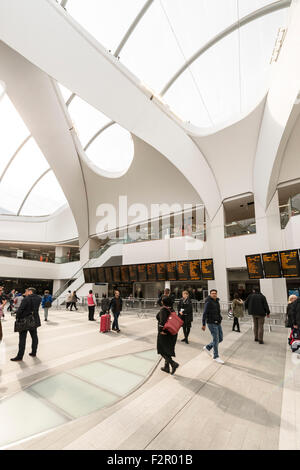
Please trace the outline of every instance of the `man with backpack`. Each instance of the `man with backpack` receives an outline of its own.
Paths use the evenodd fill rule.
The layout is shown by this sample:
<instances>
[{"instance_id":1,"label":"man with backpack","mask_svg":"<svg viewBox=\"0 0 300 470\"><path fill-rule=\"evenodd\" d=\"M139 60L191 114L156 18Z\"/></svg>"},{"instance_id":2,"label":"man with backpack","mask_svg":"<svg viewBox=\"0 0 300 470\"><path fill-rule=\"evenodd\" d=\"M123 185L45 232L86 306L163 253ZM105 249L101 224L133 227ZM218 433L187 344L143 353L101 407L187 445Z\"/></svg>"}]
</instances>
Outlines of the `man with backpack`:
<instances>
[{"instance_id":1,"label":"man with backpack","mask_svg":"<svg viewBox=\"0 0 300 470\"><path fill-rule=\"evenodd\" d=\"M51 309L52 303L52 296L51 296L49 291L47 290L46 290L42 299L42 307L44 310L44 320L47 321L48 319L48 311L50 307Z\"/></svg>"},{"instance_id":2,"label":"man with backpack","mask_svg":"<svg viewBox=\"0 0 300 470\"><path fill-rule=\"evenodd\" d=\"M245 307L248 311L249 315L252 315L253 319L254 333L254 340L259 342L259 344L264 344L263 338L265 317L267 316L269 318L270 314L270 310L265 296L256 289L254 289L252 294L249 295L245 302Z\"/></svg>"}]
</instances>

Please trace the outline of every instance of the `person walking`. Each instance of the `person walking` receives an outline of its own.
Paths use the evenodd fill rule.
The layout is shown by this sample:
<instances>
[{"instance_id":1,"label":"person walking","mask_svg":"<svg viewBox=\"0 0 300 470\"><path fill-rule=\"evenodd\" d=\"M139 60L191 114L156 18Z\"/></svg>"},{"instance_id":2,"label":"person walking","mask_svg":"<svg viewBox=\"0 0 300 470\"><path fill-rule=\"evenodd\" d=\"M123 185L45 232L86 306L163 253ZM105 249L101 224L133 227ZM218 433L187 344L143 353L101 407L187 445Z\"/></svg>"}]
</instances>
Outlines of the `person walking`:
<instances>
[{"instance_id":1,"label":"person walking","mask_svg":"<svg viewBox=\"0 0 300 470\"><path fill-rule=\"evenodd\" d=\"M108 299L105 293L104 295L103 293L100 305L101 308L100 315L101 316L109 311L110 303L109 297Z\"/></svg>"},{"instance_id":2,"label":"person walking","mask_svg":"<svg viewBox=\"0 0 300 470\"><path fill-rule=\"evenodd\" d=\"M185 290L182 294L182 298L179 302L178 307L178 314L180 317L184 322L183 327L184 337L185 338L180 341L187 343L185 344L189 344L188 339L193 319L193 307L192 302L189 296L189 292Z\"/></svg>"},{"instance_id":3,"label":"person walking","mask_svg":"<svg viewBox=\"0 0 300 470\"><path fill-rule=\"evenodd\" d=\"M166 373L170 373L170 365L171 367L171 374L173 375L179 366L180 365L171 358L176 356L175 351L175 347L177 339L177 335L172 335L168 330L164 330L164 326L167 321L171 311L174 311L172 304L172 299L168 296L162 297L162 306L156 317L158 324L157 347L157 353L161 355L165 361L165 365L160 369Z\"/></svg>"},{"instance_id":4,"label":"person walking","mask_svg":"<svg viewBox=\"0 0 300 470\"><path fill-rule=\"evenodd\" d=\"M70 306L72 302L72 294L70 290L69 290L66 297L66 307L67 311Z\"/></svg>"},{"instance_id":5,"label":"person walking","mask_svg":"<svg viewBox=\"0 0 300 470\"><path fill-rule=\"evenodd\" d=\"M72 311L72 309L73 305L76 311L78 310L78 309L76 305L77 301L80 300L78 296L76 295L76 291L73 291L71 299L70 311Z\"/></svg>"},{"instance_id":6,"label":"person walking","mask_svg":"<svg viewBox=\"0 0 300 470\"><path fill-rule=\"evenodd\" d=\"M244 303L242 299L240 298L239 293L234 293L234 298L232 302L232 311L234 318L233 324L232 331L235 331L240 332L239 318L243 317L244 315L244 306L243 308ZM237 330L235 330L235 327L237 327Z\"/></svg>"},{"instance_id":7,"label":"person walking","mask_svg":"<svg viewBox=\"0 0 300 470\"><path fill-rule=\"evenodd\" d=\"M295 295L293 294L289 296L287 308L286 313L286 327L293 328L293 327L295 323L295 308L297 304L297 299L299 298Z\"/></svg>"},{"instance_id":8,"label":"person walking","mask_svg":"<svg viewBox=\"0 0 300 470\"><path fill-rule=\"evenodd\" d=\"M220 308L219 299L217 296L217 289L210 289L210 295L206 298L204 309L202 321L202 330L205 331L207 325L211 333L212 337L212 342L202 348L209 355L211 355L210 351L213 349L213 357L214 361L220 364L224 364L224 362L219 356L218 348L219 344L223 341L223 333L221 325L222 319Z\"/></svg>"},{"instance_id":9,"label":"person walking","mask_svg":"<svg viewBox=\"0 0 300 470\"><path fill-rule=\"evenodd\" d=\"M162 302L163 297L167 296L168 298L169 296L172 302L172 307L173 307L175 300L175 295L172 293L171 293L169 288L165 288L164 291L164 293L160 295L157 301L157 305L161 307L162 307L163 303Z\"/></svg>"},{"instance_id":10,"label":"person walking","mask_svg":"<svg viewBox=\"0 0 300 470\"><path fill-rule=\"evenodd\" d=\"M249 315L252 315L253 319L254 336L254 340L259 342L259 344L264 344L263 338L264 332L264 327L265 317L270 317L270 310L265 296L256 289L254 289L252 294L248 296L245 302L245 307L248 311Z\"/></svg>"},{"instance_id":11,"label":"person walking","mask_svg":"<svg viewBox=\"0 0 300 470\"><path fill-rule=\"evenodd\" d=\"M91 321L96 321L94 318L94 317L96 302L94 295L92 290L89 290L89 293L87 297L88 307L88 320Z\"/></svg>"},{"instance_id":12,"label":"person walking","mask_svg":"<svg viewBox=\"0 0 300 470\"><path fill-rule=\"evenodd\" d=\"M292 304L293 305L292 312L292 323L293 323L292 327L295 328L300 328L300 298L298 297L297 297Z\"/></svg>"},{"instance_id":13,"label":"person walking","mask_svg":"<svg viewBox=\"0 0 300 470\"><path fill-rule=\"evenodd\" d=\"M116 289L114 292L114 297L110 300L109 310L111 310L113 314L114 318L114 320L112 326L112 330L115 331L120 332L118 321L119 316L121 311L122 311L122 306L123 302L121 297L120 296L120 292Z\"/></svg>"},{"instance_id":14,"label":"person walking","mask_svg":"<svg viewBox=\"0 0 300 470\"><path fill-rule=\"evenodd\" d=\"M48 321L48 311L50 307L51 309L52 303L52 296L49 291L50 290L45 290L44 295L42 299L42 307L44 310L44 321Z\"/></svg>"},{"instance_id":15,"label":"person walking","mask_svg":"<svg viewBox=\"0 0 300 470\"><path fill-rule=\"evenodd\" d=\"M37 328L41 326L39 314L39 309L41 302L41 297L36 294L36 290L30 286L26 291L25 296L21 304L16 313L16 320L21 319L33 314L35 322L34 328L24 331L19 332L19 348L17 356L11 359L11 361L22 361L24 355L26 343L27 332L29 331L32 339L32 350L29 354L30 356L35 357L37 352L38 343Z\"/></svg>"}]
</instances>

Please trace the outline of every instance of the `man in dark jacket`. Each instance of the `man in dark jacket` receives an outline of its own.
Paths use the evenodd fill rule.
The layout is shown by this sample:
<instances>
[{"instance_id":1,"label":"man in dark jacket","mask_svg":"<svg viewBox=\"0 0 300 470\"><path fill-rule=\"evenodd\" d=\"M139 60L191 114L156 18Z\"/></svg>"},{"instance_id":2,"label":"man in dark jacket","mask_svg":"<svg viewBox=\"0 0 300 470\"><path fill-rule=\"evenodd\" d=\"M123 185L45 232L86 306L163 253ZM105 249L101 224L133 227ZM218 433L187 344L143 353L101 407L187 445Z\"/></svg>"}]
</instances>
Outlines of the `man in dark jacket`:
<instances>
[{"instance_id":1,"label":"man in dark jacket","mask_svg":"<svg viewBox=\"0 0 300 470\"><path fill-rule=\"evenodd\" d=\"M33 314L35 321L35 327L29 330L32 340L32 352L28 354L34 358L36 355L38 343L37 328L41 326L40 318L38 312L41 301L41 297L36 294L36 290L33 288L27 288L26 291L26 295L16 313L16 319L21 319ZM22 361L25 350L26 343L27 331L19 332L19 350L17 356L11 359L11 361Z\"/></svg>"},{"instance_id":2,"label":"man in dark jacket","mask_svg":"<svg viewBox=\"0 0 300 470\"><path fill-rule=\"evenodd\" d=\"M265 316L270 317L270 312L268 304L266 298L263 294L258 292L258 290L254 290L252 294L249 295L245 302L245 307L248 311L248 315L252 315L253 319L254 333L254 339L260 343L258 344L264 344L263 340L264 328Z\"/></svg>"},{"instance_id":3,"label":"man in dark jacket","mask_svg":"<svg viewBox=\"0 0 300 470\"><path fill-rule=\"evenodd\" d=\"M300 328L300 298L297 298L291 305L293 306L292 311L292 323L291 327L293 327Z\"/></svg>"},{"instance_id":4,"label":"man in dark jacket","mask_svg":"<svg viewBox=\"0 0 300 470\"><path fill-rule=\"evenodd\" d=\"M185 338L180 341L188 343L189 345L188 339L193 319L193 307L192 302L189 296L189 292L185 290L182 294L182 298L179 302L178 307L178 314L180 317L184 322L183 327L184 337Z\"/></svg>"},{"instance_id":5,"label":"man in dark jacket","mask_svg":"<svg viewBox=\"0 0 300 470\"><path fill-rule=\"evenodd\" d=\"M206 299L204 309L202 321L202 330L204 331L206 330L206 322L211 333L213 341L204 347L203 350L207 352L208 356L212 354L210 352L213 347L213 360L220 364L224 364L224 361L220 359L218 351L218 347L219 343L223 341L223 333L221 325L222 317L220 312L220 308L219 299L217 296L217 289L211 289L209 297Z\"/></svg>"},{"instance_id":6,"label":"man in dark jacket","mask_svg":"<svg viewBox=\"0 0 300 470\"><path fill-rule=\"evenodd\" d=\"M112 330L116 330L119 334L120 331L118 323L118 318L122 309L122 303L123 303L122 299L118 290L114 290L114 296L111 300L109 308L112 312L114 317L114 320L112 326Z\"/></svg>"},{"instance_id":7,"label":"man in dark jacket","mask_svg":"<svg viewBox=\"0 0 300 470\"><path fill-rule=\"evenodd\" d=\"M157 304L161 307L163 306L162 299L164 297L170 297L172 303L171 307L173 308L174 303L175 301L175 297L174 293L171 293L169 288L165 288L164 291L164 293L160 295L158 299Z\"/></svg>"}]
</instances>

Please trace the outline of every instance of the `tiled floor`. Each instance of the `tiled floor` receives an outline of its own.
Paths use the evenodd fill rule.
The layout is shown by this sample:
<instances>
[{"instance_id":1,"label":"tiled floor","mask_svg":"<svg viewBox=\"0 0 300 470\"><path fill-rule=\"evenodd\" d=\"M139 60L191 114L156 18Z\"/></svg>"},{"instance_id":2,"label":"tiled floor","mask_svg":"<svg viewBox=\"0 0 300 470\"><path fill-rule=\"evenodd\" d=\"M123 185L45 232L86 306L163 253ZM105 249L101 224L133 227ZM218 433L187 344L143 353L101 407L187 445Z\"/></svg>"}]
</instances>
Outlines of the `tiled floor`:
<instances>
[{"instance_id":1,"label":"tiled floor","mask_svg":"<svg viewBox=\"0 0 300 470\"><path fill-rule=\"evenodd\" d=\"M19 449L166 449L276 449L288 442L300 442L286 434L287 438L279 438L282 424L290 431L287 421L292 402L299 394L297 387L300 380L299 367L290 365L291 357L286 344L287 330L276 328L265 333L265 345L259 345L253 341L253 333L249 325L242 325L242 333L233 333L229 321L223 324L224 340L220 347L220 355L225 361L223 367L217 364L201 350L210 340L210 333L202 331L199 318L193 324L189 345L180 342L181 332L176 347L176 360L181 364L174 377L164 373L156 366L158 358L156 351L156 322L154 318L140 319L134 316L121 315L121 333L99 334L99 323L87 322L87 315L79 312L52 311L49 324L43 323L39 331L39 342L38 358L29 358L30 342L23 363L13 363L8 359L15 355L18 336L13 333L13 319L9 318L3 324L6 355L2 356L0 375L0 446ZM299 430L294 422L295 434L299 435Z\"/></svg>"}]
</instances>

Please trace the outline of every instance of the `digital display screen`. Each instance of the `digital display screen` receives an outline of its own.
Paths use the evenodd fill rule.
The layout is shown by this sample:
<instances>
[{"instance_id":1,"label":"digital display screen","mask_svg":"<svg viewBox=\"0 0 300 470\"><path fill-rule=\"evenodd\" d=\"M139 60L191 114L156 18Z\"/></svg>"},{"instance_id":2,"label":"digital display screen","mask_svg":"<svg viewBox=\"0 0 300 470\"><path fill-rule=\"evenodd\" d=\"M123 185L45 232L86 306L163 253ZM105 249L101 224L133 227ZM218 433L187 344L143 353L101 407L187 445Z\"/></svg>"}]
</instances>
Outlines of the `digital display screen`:
<instances>
[{"instance_id":1,"label":"digital display screen","mask_svg":"<svg viewBox=\"0 0 300 470\"><path fill-rule=\"evenodd\" d=\"M279 253L277 252L268 252L270 253L266 253L262 254L263 265L265 274L265 278L280 278L281 276L281 271L279 259Z\"/></svg>"},{"instance_id":2,"label":"digital display screen","mask_svg":"<svg viewBox=\"0 0 300 470\"><path fill-rule=\"evenodd\" d=\"M165 263L157 263L156 266L157 276L157 280L166 280L166 268Z\"/></svg>"},{"instance_id":3,"label":"digital display screen","mask_svg":"<svg viewBox=\"0 0 300 470\"><path fill-rule=\"evenodd\" d=\"M187 261L180 261L178 262L177 263L177 268L178 280L189 280L189 262Z\"/></svg>"},{"instance_id":4,"label":"digital display screen","mask_svg":"<svg viewBox=\"0 0 300 470\"><path fill-rule=\"evenodd\" d=\"M202 279L205 280L214 280L214 274L213 259L205 259L201 260L201 265Z\"/></svg>"},{"instance_id":5,"label":"digital display screen","mask_svg":"<svg viewBox=\"0 0 300 470\"><path fill-rule=\"evenodd\" d=\"M156 265L154 264L147 264L147 275L148 281L156 281Z\"/></svg>"},{"instance_id":6,"label":"digital display screen","mask_svg":"<svg viewBox=\"0 0 300 470\"><path fill-rule=\"evenodd\" d=\"M100 267L98 268L97 269L97 282L101 282L103 283L107 282L105 280L105 273L104 268Z\"/></svg>"},{"instance_id":7,"label":"digital display screen","mask_svg":"<svg viewBox=\"0 0 300 470\"><path fill-rule=\"evenodd\" d=\"M200 260L196 260L194 261L189 261L189 268L190 280L201 280L201 275Z\"/></svg>"},{"instance_id":8,"label":"digital display screen","mask_svg":"<svg viewBox=\"0 0 300 470\"><path fill-rule=\"evenodd\" d=\"M121 275L120 266L114 266L112 267L113 277L113 282L121 282Z\"/></svg>"},{"instance_id":9,"label":"digital display screen","mask_svg":"<svg viewBox=\"0 0 300 470\"><path fill-rule=\"evenodd\" d=\"M138 273L139 281L142 282L147 281L147 275L146 268L146 264L142 264L137 266L138 268Z\"/></svg>"},{"instance_id":10,"label":"digital display screen","mask_svg":"<svg viewBox=\"0 0 300 470\"><path fill-rule=\"evenodd\" d=\"M89 283L91 282L90 279L90 270L88 268L84 268L83 270L84 274L85 283Z\"/></svg>"},{"instance_id":11,"label":"digital display screen","mask_svg":"<svg viewBox=\"0 0 300 470\"><path fill-rule=\"evenodd\" d=\"M247 254L246 259L248 274L249 279L259 279L264 278L263 268L260 254L255 254L253 255L248 255Z\"/></svg>"},{"instance_id":12,"label":"digital display screen","mask_svg":"<svg viewBox=\"0 0 300 470\"><path fill-rule=\"evenodd\" d=\"M124 265L120 267L121 273L121 281L124 282L128 282L130 281L129 276L129 267L126 265Z\"/></svg>"},{"instance_id":13,"label":"digital display screen","mask_svg":"<svg viewBox=\"0 0 300 470\"><path fill-rule=\"evenodd\" d=\"M136 282L137 280L138 282L137 267L136 265L135 265L129 265L129 275L130 281Z\"/></svg>"},{"instance_id":14,"label":"digital display screen","mask_svg":"<svg viewBox=\"0 0 300 470\"><path fill-rule=\"evenodd\" d=\"M166 263L167 276L167 280L172 281L176 281L177 279L176 266L176 262L168 262L170 263Z\"/></svg>"},{"instance_id":15,"label":"digital display screen","mask_svg":"<svg viewBox=\"0 0 300 470\"><path fill-rule=\"evenodd\" d=\"M105 270L105 274L106 282L108 283L113 281L111 267L105 267L104 270Z\"/></svg>"},{"instance_id":16,"label":"digital display screen","mask_svg":"<svg viewBox=\"0 0 300 470\"><path fill-rule=\"evenodd\" d=\"M289 250L283 251L280 252L281 265L283 276L288 278L291 277L300 277L299 255L299 253L297 249L293 250Z\"/></svg>"}]
</instances>

